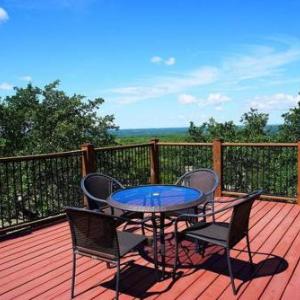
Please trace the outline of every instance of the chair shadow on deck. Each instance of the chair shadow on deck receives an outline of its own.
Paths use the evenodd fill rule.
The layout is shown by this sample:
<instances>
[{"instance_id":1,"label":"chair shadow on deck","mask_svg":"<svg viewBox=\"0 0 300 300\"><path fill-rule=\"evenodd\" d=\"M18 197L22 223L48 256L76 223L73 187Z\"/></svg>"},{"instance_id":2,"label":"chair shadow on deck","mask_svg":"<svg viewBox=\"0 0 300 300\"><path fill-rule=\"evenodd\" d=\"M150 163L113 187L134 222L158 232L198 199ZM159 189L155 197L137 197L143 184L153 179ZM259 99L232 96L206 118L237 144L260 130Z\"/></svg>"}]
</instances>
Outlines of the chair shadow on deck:
<instances>
[{"instance_id":1,"label":"chair shadow on deck","mask_svg":"<svg viewBox=\"0 0 300 300\"><path fill-rule=\"evenodd\" d=\"M203 270L216 273L218 275L228 276L228 284L230 283L229 278L230 278L226 261L226 257L222 248L217 246L208 247L204 257L197 253L196 248L194 243L189 243L184 246L184 250L181 252L180 259L181 263L175 280L168 280L166 285L160 286L156 289L155 286L158 283L155 270L153 266L152 248L147 247L139 253L145 260L149 262L149 266L137 264L132 260L122 270L120 274L120 293L134 298L143 299L155 295L163 294L171 289L173 285L183 277L187 277L200 270ZM272 276L285 271L288 267L287 261L281 257L269 253L255 252L251 254L262 258L258 263L254 264L254 268L251 268L251 264L247 261L232 257L232 265L234 274L236 281L242 281L237 287L238 291L244 284L253 279L266 276ZM167 270L165 276L166 280L172 278L172 270L174 259L174 247L170 240L167 246L166 261ZM115 276L106 281L93 286L77 295L77 296L100 286L106 289L115 290ZM235 249L243 253L243 250Z\"/></svg>"},{"instance_id":2,"label":"chair shadow on deck","mask_svg":"<svg viewBox=\"0 0 300 300\"><path fill-rule=\"evenodd\" d=\"M120 275L120 293L136 298L142 299L154 294L159 294L154 292L146 292L153 286L158 282L154 268L151 265L150 267L133 263L130 267L123 271ZM114 290L115 286L115 279L113 278L110 280L99 284L104 288ZM168 291L173 286L174 282L170 282L170 283L164 290L159 292L162 293ZM171 278L171 273L166 271L166 278Z\"/></svg>"},{"instance_id":3,"label":"chair shadow on deck","mask_svg":"<svg viewBox=\"0 0 300 300\"><path fill-rule=\"evenodd\" d=\"M260 261L252 266L247 258L238 259L240 258L231 257L232 266L234 277L237 281L239 280L242 282L236 287L238 292L242 286L249 281L260 277L273 276L285 271L289 265L287 261L283 258L274 254L255 251L251 251L252 256L261 258ZM207 250L208 253L203 257L195 251L195 247L187 249L182 253L181 258L185 263L181 264L180 269L184 270L178 278L188 276L199 270L203 270L216 273L218 275L223 275L228 277L228 285L230 282L230 275L228 269L226 258L226 254L223 247L213 246L211 251ZM235 249L238 252L247 254L247 250Z\"/></svg>"},{"instance_id":4,"label":"chair shadow on deck","mask_svg":"<svg viewBox=\"0 0 300 300\"><path fill-rule=\"evenodd\" d=\"M200 270L203 270L216 273L218 275L223 275L228 277L228 284L230 284L230 278L224 248L217 246L211 246L207 248L206 253L203 258L197 251L194 243L190 242L184 246L180 256L181 263L179 268L180 272L179 271L176 277L176 281L180 280L180 278L186 277ZM246 283L249 281L260 277L271 276L284 272L289 266L287 261L282 257L274 255L271 253L258 252L252 251L252 256L257 257L261 257L260 261L252 266L251 265L247 258L239 259L240 258L231 257L232 266L235 279L242 281L237 287L237 291ZM174 258L174 249L170 242L167 248L167 262L166 267L173 268ZM239 249L233 249L235 250L247 255L247 251ZM145 259L152 261L151 257L144 256ZM164 293L161 290L160 293ZM172 285L176 282L174 281Z\"/></svg>"}]
</instances>

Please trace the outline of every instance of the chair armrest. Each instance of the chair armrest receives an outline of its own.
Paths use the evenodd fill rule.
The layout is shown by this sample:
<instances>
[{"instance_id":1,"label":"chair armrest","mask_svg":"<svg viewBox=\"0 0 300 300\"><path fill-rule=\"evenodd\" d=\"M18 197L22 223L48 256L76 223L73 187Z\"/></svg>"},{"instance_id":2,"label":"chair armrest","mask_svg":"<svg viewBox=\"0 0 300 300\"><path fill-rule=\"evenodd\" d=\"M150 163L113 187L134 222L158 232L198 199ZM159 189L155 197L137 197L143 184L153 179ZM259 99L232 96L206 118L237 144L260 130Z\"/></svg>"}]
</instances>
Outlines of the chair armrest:
<instances>
[{"instance_id":1,"label":"chair armrest","mask_svg":"<svg viewBox=\"0 0 300 300\"><path fill-rule=\"evenodd\" d=\"M213 212L196 214L183 214L178 216L175 220L175 234L179 233L178 232L178 223L182 221L184 221L188 218L193 218L191 217L198 218L204 218L215 215L222 212L226 211L233 208L235 205L235 203L234 203ZM237 198L239 199L235 199L235 201L241 201L244 199L242 198Z\"/></svg>"},{"instance_id":2,"label":"chair armrest","mask_svg":"<svg viewBox=\"0 0 300 300\"><path fill-rule=\"evenodd\" d=\"M97 202L104 203L104 204L108 204L107 200L95 197L96 196L91 195L88 191L84 191L83 194L87 197Z\"/></svg>"}]
</instances>

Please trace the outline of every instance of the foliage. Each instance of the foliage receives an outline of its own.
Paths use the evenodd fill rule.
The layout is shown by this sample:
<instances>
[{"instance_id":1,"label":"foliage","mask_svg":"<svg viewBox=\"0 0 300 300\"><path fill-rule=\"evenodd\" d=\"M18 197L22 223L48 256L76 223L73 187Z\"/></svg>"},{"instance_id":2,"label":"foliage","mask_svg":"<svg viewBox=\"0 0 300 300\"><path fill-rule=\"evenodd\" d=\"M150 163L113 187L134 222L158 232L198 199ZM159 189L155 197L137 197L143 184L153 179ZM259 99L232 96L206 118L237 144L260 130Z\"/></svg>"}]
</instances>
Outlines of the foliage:
<instances>
[{"instance_id":1,"label":"foliage","mask_svg":"<svg viewBox=\"0 0 300 300\"><path fill-rule=\"evenodd\" d=\"M284 123L280 128L280 132L279 132L281 140L283 141L287 141L291 142L300 141L300 101L299 101L297 106L291 109L286 113L281 116L284 118Z\"/></svg>"},{"instance_id":2,"label":"foliage","mask_svg":"<svg viewBox=\"0 0 300 300\"><path fill-rule=\"evenodd\" d=\"M10 156L24 154L54 152L78 149L82 143L89 141L98 146L102 146L115 143L113 135L107 130L117 128L114 123L114 115L107 115L103 117L98 116L98 111L104 100L100 98L85 101L85 97L81 95L68 96L64 91L58 89L59 81L55 81L47 85L42 89L29 84L24 88L15 88L15 94L0 100L0 156Z\"/></svg>"},{"instance_id":3,"label":"foliage","mask_svg":"<svg viewBox=\"0 0 300 300\"><path fill-rule=\"evenodd\" d=\"M226 122L222 123L218 123L214 118L210 118L209 121L204 123L200 126L199 127L195 126L193 122L190 123L189 131L188 131L190 136L190 140L195 141L199 141L203 142L210 141L215 139L230 140L236 140L238 132L238 129L236 125L231 121Z\"/></svg>"},{"instance_id":4,"label":"foliage","mask_svg":"<svg viewBox=\"0 0 300 300\"><path fill-rule=\"evenodd\" d=\"M241 126L237 126L231 121L220 123L216 122L213 118L197 127L193 122L190 122L190 126L188 132L188 140L195 142L210 142L215 139L221 139L227 142L279 142L277 141L286 142L297 142L300 138L300 101L297 107L291 109L286 113L281 116L284 118L284 123L276 133L272 132L268 123L269 116L265 113L258 112L258 110L251 108L249 112L243 114L240 120L242 124Z\"/></svg>"},{"instance_id":5,"label":"foliage","mask_svg":"<svg viewBox=\"0 0 300 300\"><path fill-rule=\"evenodd\" d=\"M243 114L240 121L242 122L243 126L241 133L241 137L245 140L252 141L262 141L266 139L267 135L266 128L269 116L268 115L268 114L263 113L259 113L257 109L250 108L249 112Z\"/></svg>"}]
</instances>

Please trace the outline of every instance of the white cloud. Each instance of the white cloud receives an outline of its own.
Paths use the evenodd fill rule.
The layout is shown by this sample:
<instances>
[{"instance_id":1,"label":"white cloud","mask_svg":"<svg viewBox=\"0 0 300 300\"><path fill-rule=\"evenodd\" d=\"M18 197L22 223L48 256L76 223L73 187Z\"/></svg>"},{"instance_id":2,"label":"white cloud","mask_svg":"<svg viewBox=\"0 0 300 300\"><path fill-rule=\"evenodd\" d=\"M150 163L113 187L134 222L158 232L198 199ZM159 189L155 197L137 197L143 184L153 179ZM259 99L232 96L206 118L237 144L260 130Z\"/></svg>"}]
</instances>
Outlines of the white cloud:
<instances>
[{"instance_id":1,"label":"white cloud","mask_svg":"<svg viewBox=\"0 0 300 300\"><path fill-rule=\"evenodd\" d=\"M157 56L153 56L150 61L153 63L158 64L160 64L163 60L161 57Z\"/></svg>"},{"instance_id":2,"label":"white cloud","mask_svg":"<svg viewBox=\"0 0 300 300\"><path fill-rule=\"evenodd\" d=\"M175 58L173 57L171 57L164 61L165 64L170 66L175 64L176 62Z\"/></svg>"},{"instance_id":3,"label":"white cloud","mask_svg":"<svg viewBox=\"0 0 300 300\"><path fill-rule=\"evenodd\" d=\"M154 83L146 85L131 86L127 87L116 88L109 91L115 95L115 101L122 104L128 104L147 99L159 98L160 97L172 94L180 93L186 89L197 86L201 86L209 84L217 80L218 74L216 69L207 67L202 68L188 73L183 73L177 76L168 77L164 77L154 78Z\"/></svg>"},{"instance_id":4,"label":"white cloud","mask_svg":"<svg viewBox=\"0 0 300 300\"><path fill-rule=\"evenodd\" d=\"M214 109L218 111L222 111L223 109L223 104L232 100L227 96L220 93L211 93L205 98L196 98L195 96L188 94L183 94L179 95L178 100L179 103L185 105L193 104L197 104L201 107L210 106L214 107Z\"/></svg>"},{"instance_id":5,"label":"white cloud","mask_svg":"<svg viewBox=\"0 0 300 300\"><path fill-rule=\"evenodd\" d=\"M284 41L278 41L272 47L263 45L258 45L244 47L239 53L224 58L222 63L217 66L203 66L184 72L180 72L175 75L148 78L142 82L136 83L132 85L111 89L109 91L109 97L115 101L121 103L131 103L148 99L160 98L172 94L190 94L190 89L198 88L197 94L200 94L199 87L206 86L212 89L222 91L223 94L226 90L230 92L264 87L274 84L284 87L285 83L295 79L295 76L291 77L285 70L288 65L295 62L300 62L300 39L287 39ZM211 94L207 99L202 99L202 101L208 101L209 104L220 105L229 100L222 95ZM159 56L154 56L151 60L153 63L164 64L173 57L166 60Z\"/></svg>"},{"instance_id":6,"label":"white cloud","mask_svg":"<svg viewBox=\"0 0 300 300\"><path fill-rule=\"evenodd\" d=\"M10 84L6 82L2 82L4 83L0 83L0 90L12 90L13 89L13 85Z\"/></svg>"},{"instance_id":7,"label":"white cloud","mask_svg":"<svg viewBox=\"0 0 300 300\"><path fill-rule=\"evenodd\" d=\"M24 75L26 76L21 76L19 79L23 81L30 82L32 81L32 77L28 75Z\"/></svg>"},{"instance_id":8,"label":"white cloud","mask_svg":"<svg viewBox=\"0 0 300 300\"><path fill-rule=\"evenodd\" d=\"M219 105L227 102L231 100L228 96L223 95L219 93L212 93L208 95L207 99L203 100L208 104L215 105Z\"/></svg>"},{"instance_id":9,"label":"white cloud","mask_svg":"<svg viewBox=\"0 0 300 300\"><path fill-rule=\"evenodd\" d=\"M223 109L224 111L223 106L216 106L215 109L217 111L223 111Z\"/></svg>"},{"instance_id":10,"label":"white cloud","mask_svg":"<svg viewBox=\"0 0 300 300\"><path fill-rule=\"evenodd\" d=\"M9 17L7 12L1 7L0 8L0 23L4 23L4 22L8 21Z\"/></svg>"},{"instance_id":11,"label":"white cloud","mask_svg":"<svg viewBox=\"0 0 300 300\"><path fill-rule=\"evenodd\" d=\"M225 59L223 62L222 67L223 72L226 76L225 83L236 84L236 85L243 81L263 78L277 77L284 72L283 67L293 62L300 60L300 41L295 42L291 45L289 41L287 43L283 44L284 48L283 50L276 50L275 48L263 46L254 46L250 47L251 51L246 54L238 54Z\"/></svg>"},{"instance_id":12,"label":"white cloud","mask_svg":"<svg viewBox=\"0 0 300 300\"><path fill-rule=\"evenodd\" d=\"M300 96L298 95L293 95L282 93L279 93L271 95L258 96L248 102L249 107L256 108L265 112L269 112L279 110L277 111L286 110L297 105L297 104L300 100Z\"/></svg>"},{"instance_id":13,"label":"white cloud","mask_svg":"<svg viewBox=\"0 0 300 300\"><path fill-rule=\"evenodd\" d=\"M180 96L179 94L178 101L179 103L184 104L189 104L196 103L197 101L196 97L193 96L188 94L181 94Z\"/></svg>"},{"instance_id":14,"label":"white cloud","mask_svg":"<svg viewBox=\"0 0 300 300\"><path fill-rule=\"evenodd\" d=\"M163 59L162 57L158 56L154 56L149 60L153 63L156 64L164 64L170 66L174 65L176 63L176 59L174 57L170 57L167 59Z\"/></svg>"}]
</instances>

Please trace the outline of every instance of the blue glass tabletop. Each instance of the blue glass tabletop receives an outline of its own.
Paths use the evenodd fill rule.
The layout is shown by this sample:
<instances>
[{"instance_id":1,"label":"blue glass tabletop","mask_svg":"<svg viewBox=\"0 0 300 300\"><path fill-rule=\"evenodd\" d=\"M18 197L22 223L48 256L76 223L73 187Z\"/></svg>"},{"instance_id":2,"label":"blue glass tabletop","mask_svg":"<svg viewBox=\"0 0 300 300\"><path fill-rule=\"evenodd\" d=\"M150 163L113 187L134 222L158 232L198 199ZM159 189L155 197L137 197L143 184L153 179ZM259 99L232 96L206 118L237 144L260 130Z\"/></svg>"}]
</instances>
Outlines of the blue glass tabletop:
<instances>
[{"instance_id":1,"label":"blue glass tabletop","mask_svg":"<svg viewBox=\"0 0 300 300\"><path fill-rule=\"evenodd\" d=\"M150 212L160 212L176 210L197 205L201 202L203 194L201 191L195 189L182 186L170 185L148 185L144 186L141 186L124 189L113 193L109 199L109 204L115 207L127 210Z\"/></svg>"}]
</instances>

